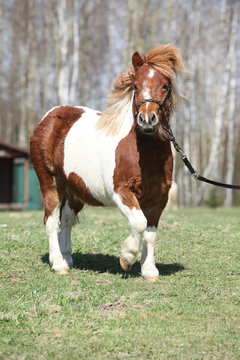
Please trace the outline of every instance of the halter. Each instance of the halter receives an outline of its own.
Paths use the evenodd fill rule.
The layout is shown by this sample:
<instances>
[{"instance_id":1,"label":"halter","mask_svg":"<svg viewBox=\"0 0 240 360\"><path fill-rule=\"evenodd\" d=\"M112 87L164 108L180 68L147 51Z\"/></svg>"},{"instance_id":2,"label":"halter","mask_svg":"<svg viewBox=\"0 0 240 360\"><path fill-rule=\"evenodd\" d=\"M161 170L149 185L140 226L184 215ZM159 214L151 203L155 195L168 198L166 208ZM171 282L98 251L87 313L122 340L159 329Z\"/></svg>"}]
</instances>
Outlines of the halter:
<instances>
[{"instance_id":1,"label":"halter","mask_svg":"<svg viewBox=\"0 0 240 360\"><path fill-rule=\"evenodd\" d=\"M161 101L155 99L149 98L150 99L145 99L142 101L137 105L136 104L137 115L139 112L140 107L145 103L150 102L152 102L157 103L164 114L165 117L168 122L172 106L172 101L171 84L170 86L169 84L168 89L162 101ZM165 102L168 97L169 97L169 106L167 111L167 115L164 106Z\"/></svg>"}]
</instances>

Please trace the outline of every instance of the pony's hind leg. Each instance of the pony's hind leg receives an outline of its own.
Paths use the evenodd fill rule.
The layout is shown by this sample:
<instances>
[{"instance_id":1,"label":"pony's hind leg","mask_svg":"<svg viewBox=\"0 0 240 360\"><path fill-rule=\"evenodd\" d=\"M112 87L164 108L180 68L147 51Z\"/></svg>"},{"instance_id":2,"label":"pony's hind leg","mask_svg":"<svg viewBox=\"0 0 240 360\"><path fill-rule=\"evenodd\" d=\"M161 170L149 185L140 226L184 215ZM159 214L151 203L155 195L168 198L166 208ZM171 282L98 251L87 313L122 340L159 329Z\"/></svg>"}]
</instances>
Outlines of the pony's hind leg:
<instances>
[{"instance_id":1,"label":"pony's hind leg","mask_svg":"<svg viewBox=\"0 0 240 360\"><path fill-rule=\"evenodd\" d=\"M61 215L61 230L59 234L58 234L60 250L64 261L66 262L68 267L71 268L73 267L73 263L71 253L72 255L71 240L71 232L72 226L74 226L75 225L77 221L77 217L75 213L69 206L68 202L67 200L62 208Z\"/></svg>"},{"instance_id":2,"label":"pony's hind leg","mask_svg":"<svg viewBox=\"0 0 240 360\"><path fill-rule=\"evenodd\" d=\"M61 203L59 203L52 212L50 216L48 218L46 222L46 230L49 241L49 260L51 268L51 269L57 273L62 274L66 274L68 269L68 265L67 261L63 258L60 248L59 243L59 239L60 219L60 215Z\"/></svg>"}]
</instances>

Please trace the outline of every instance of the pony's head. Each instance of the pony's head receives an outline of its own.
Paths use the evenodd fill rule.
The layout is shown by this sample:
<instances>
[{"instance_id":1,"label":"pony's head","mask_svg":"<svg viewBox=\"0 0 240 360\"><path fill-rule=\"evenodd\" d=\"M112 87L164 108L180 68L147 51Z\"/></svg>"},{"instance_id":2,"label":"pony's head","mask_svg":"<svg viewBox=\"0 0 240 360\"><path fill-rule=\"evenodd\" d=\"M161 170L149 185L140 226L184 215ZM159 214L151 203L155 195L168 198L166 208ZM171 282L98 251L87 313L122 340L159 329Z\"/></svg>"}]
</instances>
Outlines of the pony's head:
<instances>
[{"instance_id":1,"label":"pony's head","mask_svg":"<svg viewBox=\"0 0 240 360\"><path fill-rule=\"evenodd\" d=\"M132 78L134 94L133 105L133 110L136 126L143 133L148 135L155 134L158 130L158 133L163 135L162 125L167 126L168 121L172 111L176 108L179 98L176 88L175 81L177 75L183 70L183 66L181 56L179 50L175 47L171 45L166 45L157 47L150 51L148 55L142 56L137 52L134 53L132 57L132 63L133 67Z\"/></svg>"},{"instance_id":2,"label":"pony's head","mask_svg":"<svg viewBox=\"0 0 240 360\"><path fill-rule=\"evenodd\" d=\"M146 55L140 55L137 51L133 54L131 67L129 71L118 75L113 84L114 88L109 94L106 108L102 114L97 125L98 129L104 130L107 135L114 135L118 134L129 113L129 106L132 106L135 125L143 134L153 134L157 133L164 136L164 132L161 124L166 125L171 114L176 108L179 101L179 97L175 82L177 75L184 71L181 55L178 49L172 45L163 45L153 49Z\"/></svg>"}]
</instances>

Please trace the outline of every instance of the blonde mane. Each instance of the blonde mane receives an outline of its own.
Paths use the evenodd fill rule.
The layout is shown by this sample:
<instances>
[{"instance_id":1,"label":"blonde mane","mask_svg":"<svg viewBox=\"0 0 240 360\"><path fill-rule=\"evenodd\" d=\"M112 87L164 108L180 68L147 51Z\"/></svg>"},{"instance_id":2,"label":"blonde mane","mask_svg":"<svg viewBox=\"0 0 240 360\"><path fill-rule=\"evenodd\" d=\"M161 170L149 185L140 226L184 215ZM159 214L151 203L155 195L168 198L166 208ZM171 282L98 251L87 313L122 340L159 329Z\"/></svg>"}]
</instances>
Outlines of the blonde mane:
<instances>
[{"instance_id":1,"label":"blonde mane","mask_svg":"<svg viewBox=\"0 0 240 360\"><path fill-rule=\"evenodd\" d=\"M118 134L122 126L131 103L133 88L133 81L135 73L133 66L131 66L129 72L120 73L113 82L114 89L108 94L107 103L106 107L101 116L97 124L97 128L104 131L106 135L110 135L113 136ZM180 52L175 46L168 44L169 45L164 45L153 48L147 55L142 55L143 63L150 65L161 74L169 79L172 85L172 111L175 110L179 103L180 97L177 90L176 83L176 76L184 72L185 70Z\"/></svg>"}]
</instances>

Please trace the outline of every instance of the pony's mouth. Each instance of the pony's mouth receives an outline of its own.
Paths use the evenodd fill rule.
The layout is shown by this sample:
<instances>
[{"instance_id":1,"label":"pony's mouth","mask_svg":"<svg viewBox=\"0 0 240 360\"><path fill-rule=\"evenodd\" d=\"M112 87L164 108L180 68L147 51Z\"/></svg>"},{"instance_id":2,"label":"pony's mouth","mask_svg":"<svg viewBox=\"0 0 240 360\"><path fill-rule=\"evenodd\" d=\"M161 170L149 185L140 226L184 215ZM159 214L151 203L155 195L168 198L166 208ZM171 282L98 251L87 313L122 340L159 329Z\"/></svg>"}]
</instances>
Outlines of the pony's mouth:
<instances>
[{"instance_id":1,"label":"pony's mouth","mask_svg":"<svg viewBox=\"0 0 240 360\"><path fill-rule=\"evenodd\" d=\"M141 128L142 133L149 135L154 134L156 131L156 127L147 127L145 128Z\"/></svg>"}]
</instances>

